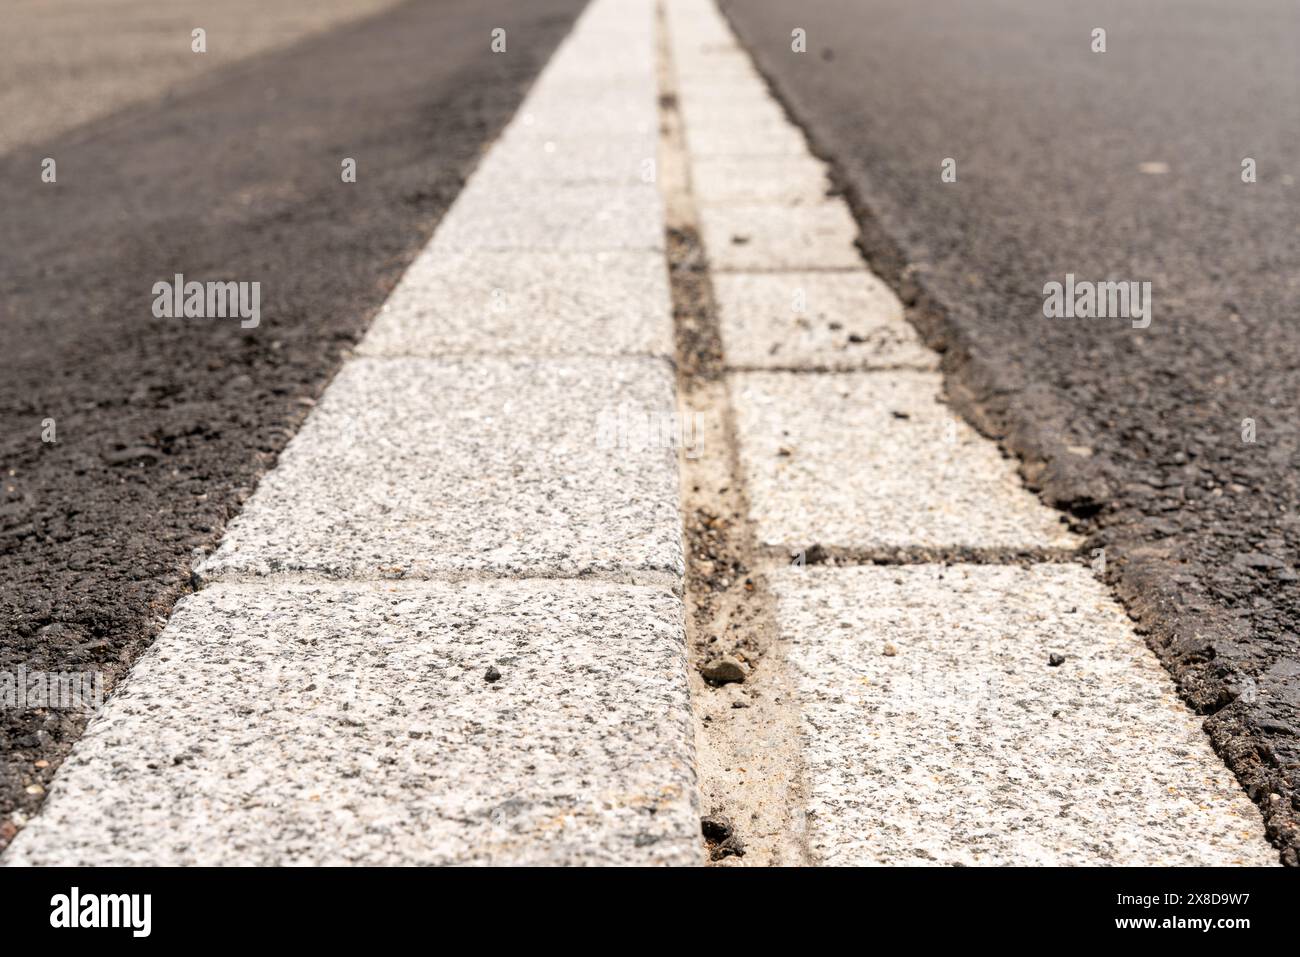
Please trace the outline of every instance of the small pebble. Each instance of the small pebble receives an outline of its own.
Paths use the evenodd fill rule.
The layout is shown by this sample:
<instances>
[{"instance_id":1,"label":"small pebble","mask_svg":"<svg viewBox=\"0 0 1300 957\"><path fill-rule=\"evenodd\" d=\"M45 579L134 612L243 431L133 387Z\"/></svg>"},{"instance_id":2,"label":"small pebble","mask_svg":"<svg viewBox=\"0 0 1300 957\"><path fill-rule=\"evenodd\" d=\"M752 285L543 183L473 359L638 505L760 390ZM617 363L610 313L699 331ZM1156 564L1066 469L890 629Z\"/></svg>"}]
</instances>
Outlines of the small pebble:
<instances>
[{"instance_id":1,"label":"small pebble","mask_svg":"<svg viewBox=\"0 0 1300 957\"><path fill-rule=\"evenodd\" d=\"M733 834L733 826L727 818L721 815L712 815L701 818L701 830L704 837L711 841L724 841Z\"/></svg>"},{"instance_id":2,"label":"small pebble","mask_svg":"<svg viewBox=\"0 0 1300 957\"><path fill-rule=\"evenodd\" d=\"M744 682L747 673L743 665L732 656L724 656L710 660L699 670L705 679L717 683Z\"/></svg>"}]
</instances>

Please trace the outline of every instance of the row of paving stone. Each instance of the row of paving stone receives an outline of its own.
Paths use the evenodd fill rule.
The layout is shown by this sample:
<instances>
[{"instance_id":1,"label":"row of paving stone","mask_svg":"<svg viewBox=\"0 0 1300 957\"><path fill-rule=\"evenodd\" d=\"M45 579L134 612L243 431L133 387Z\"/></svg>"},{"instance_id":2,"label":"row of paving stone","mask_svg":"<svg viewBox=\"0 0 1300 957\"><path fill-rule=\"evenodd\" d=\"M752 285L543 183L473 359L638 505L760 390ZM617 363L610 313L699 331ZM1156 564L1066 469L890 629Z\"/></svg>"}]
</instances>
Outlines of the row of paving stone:
<instances>
[{"instance_id":1,"label":"row of paving stone","mask_svg":"<svg viewBox=\"0 0 1300 957\"><path fill-rule=\"evenodd\" d=\"M185 600L61 768L45 808L6 853L9 864L697 863L701 857L681 596L683 564L676 455L674 448L626 442L609 417L618 406L657 416L675 409L661 198L647 169L658 149L653 0L596 0L580 19L321 401L198 574L203 587Z\"/></svg>"},{"instance_id":2,"label":"row of paving stone","mask_svg":"<svg viewBox=\"0 0 1300 957\"><path fill-rule=\"evenodd\" d=\"M802 721L811 853L818 862L838 864L1274 863L1257 812L1213 752L1166 676L1099 581L1081 564L788 566L777 558L767 577L775 593L782 655L793 673ZM857 229L843 200L828 194L826 173L768 91L711 0L666 0L669 34L702 234L710 261L753 526L772 554L888 555L910 549L1016 551L1056 558L1079 545L1060 519L1020 485L1012 464L943 405L935 358L918 342L891 291L867 271L853 244Z\"/></svg>"}]
</instances>

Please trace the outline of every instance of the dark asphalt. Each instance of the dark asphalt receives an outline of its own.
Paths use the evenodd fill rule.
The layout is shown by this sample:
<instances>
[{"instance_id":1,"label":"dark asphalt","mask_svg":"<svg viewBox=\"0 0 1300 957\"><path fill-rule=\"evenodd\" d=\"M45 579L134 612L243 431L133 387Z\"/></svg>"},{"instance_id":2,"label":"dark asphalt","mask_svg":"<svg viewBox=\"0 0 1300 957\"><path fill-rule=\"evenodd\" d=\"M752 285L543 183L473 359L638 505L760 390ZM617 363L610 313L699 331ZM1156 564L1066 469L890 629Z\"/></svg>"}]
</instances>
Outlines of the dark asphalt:
<instances>
[{"instance_id":1,"label":"dark asphalt","mask_svg":"<svg viewBox=\"0 0 1300 957\"><path fill-rule=\"evenodd\" d=\"M0 466L0 672L98 669L110 687L159 631L175 601L188 590L192 551L214 546L225 523L278 453L451 201L485 145L502 127L584 3L580 0L433 0L409 3L274 52L218 68L161 102L137 105L0 157ZM13 836L12 812L32 813L62 757L85 725L76 711L6 709L0 715L0 848ZM196 279L262 283L260 327L241 331L238 321L154 319L152 285L177 273ZM507 28L508 54L490 53L490 31ZM343 157L357 159L358 181L344 185L339 174ZM41 183L43 157L57 158L57 184ZM42 442L42 422L54 418L57 443ZM104 37L103 56L113 56L114 37Z\"/></svg>"},{"instance_id":2,"label":"dark asphalt","mask_svg":"<svg viewBox=\"0 0 1300 957\"><path fill-rule=\"evenodd\" d=\"M1163 0L1051 3L1034 0L726 0L726 12L795 118L807 128L819 152L834 160L863 226L863 246L873 267L897 284L928 341L944 348L949 395L967 416L1023 459L1025 475L1049 502L1072 511L1107 557L1107 575L1205 723L1214 743L1260 806L1285 862L1300 865L1300 591L1296 587L1300 532L1300 95L1300 6L1288 0ZM1155 311L1149 329L1135 330L1125 320L1046 319L1043 286L1070 273L1081 279L1151 281ZM1240 165L1246 156L1257 160L1258 183L1243 184ZM792 29L807 30L808 53L791 53ZM1094 27L1107 29L1107 53L1090 51ZM941 162L956 159L957 182L941 183ZM1243 442L1243 419L1255 420L1256 442ZM1146 163L1168 164L1163 176L1140 171Z\"/></svg>"}]
</instances>

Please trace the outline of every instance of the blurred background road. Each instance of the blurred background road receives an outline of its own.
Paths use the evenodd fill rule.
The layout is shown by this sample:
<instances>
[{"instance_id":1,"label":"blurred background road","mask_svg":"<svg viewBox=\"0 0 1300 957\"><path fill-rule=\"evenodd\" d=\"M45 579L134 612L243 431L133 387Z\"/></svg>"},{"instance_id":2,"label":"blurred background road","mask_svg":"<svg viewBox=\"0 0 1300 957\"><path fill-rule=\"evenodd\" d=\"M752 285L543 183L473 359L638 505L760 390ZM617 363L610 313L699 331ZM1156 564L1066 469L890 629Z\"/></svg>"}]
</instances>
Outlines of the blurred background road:
<instances>
[{"instance_id":1,"label":"blurred background road","mask_svg":"<svg viewBox=\"0 0 1300 957\"><path fill-rule=\"evenodd\" d=\"M320 0L314 3L256 0L175 0L167 3L145 0L10 0L5 11L4 57L0 62L0 152L61 132L134 102L177 94L176 86L259 52L284 47L311 35L396 5L399 0ZM195 56L189 42L180 42L200 27L213 37L205 55Z\"/></svg>"}]
</instances>

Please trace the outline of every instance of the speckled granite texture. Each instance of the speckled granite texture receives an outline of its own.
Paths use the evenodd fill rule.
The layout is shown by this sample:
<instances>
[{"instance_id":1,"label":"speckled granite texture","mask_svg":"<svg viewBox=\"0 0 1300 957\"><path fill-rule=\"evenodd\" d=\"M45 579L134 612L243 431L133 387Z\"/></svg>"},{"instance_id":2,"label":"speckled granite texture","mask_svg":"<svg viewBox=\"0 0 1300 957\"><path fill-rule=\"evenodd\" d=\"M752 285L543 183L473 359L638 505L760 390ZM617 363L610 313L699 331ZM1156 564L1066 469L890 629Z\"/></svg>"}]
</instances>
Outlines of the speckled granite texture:
<instances>
[{"instance_id":1,"label":"speckled granite texture","mask_svg":"<svg viewBox=\"0 0 1300 957\"><path fill-rule=\"evenodd\" d=\"M667 272L662 254L652 251L579 253L533 252L485 252L421 256L412 266L381 311L358 350L362 355L444 357L469 354L570 355L640 355L673 356L673 339ZM539 321L541 317L554 317L563 321Z\"/></svg>"},{"instance_id":2,"label":"speckled granite texture","mask_svg":"<svg viewBox=\"0 0 1300 957\"><path fill-rule=\"evenodd\" d=\"M675 448L618 446L616 430L601 426L617 420L617 405L658 415L674 411L674 384L667 362L650 358L537 360L492 358L441 360L409 359L358 359L344 367L302 429L227 532L218 551L197 570L206 581L275 574L354 578L484 574L566 576L604 575L638 582L679 580L683 570Z\"/></svg>"},{"instance_id":3,"label":"speckled granite texture","mask_svg":"<svg viewBox=\"0 0 1300 957\"><path fill-rule=\"evenodd\" d=\"M183 600L165 631L92 725L59 774L43 812L15 840L4 863L49 865L222 864L693 864L700 857L681 604L664 590L604 583L491 582L322 585L215 585Z\"/></svg>"},{"instance_id":4,"label":"speckled granite texture","mask_svg":"<svg viewBox=\"0 0 1300 957\"><path fill-rule=\"evenodd\" d=\"M801 693L810 789L810 836L816 860L829 864L1269 865L1277 863L1255 808L1212 750L1194 715L1180 702L1168 677L1107 593L1086 569L1076 565L1002 566L923 566L782 569L774 578L781 629Z\"/></svg>"},{"instance_id":5,"label":"speckled granite texture","mask_svg":"<svg viewBox=\"0 0 1300 957\"><path fill-rule=\"evenodd\" d=\"M804 549L816 544L854 549L997 547L1006 548L1067 547L1075 543L1058 513L1046 508L1021 485L1012 463L939 401L941 378L937 372L897 371L814 376L791 373L745 373L732 376L732 395L737 411L742 459L749 490L752 514L762 543Z\"/></svg>"}]
</instances>

